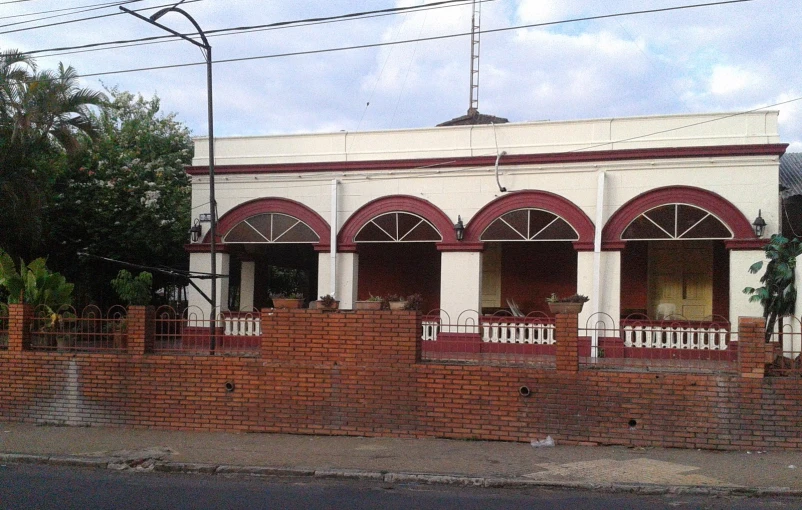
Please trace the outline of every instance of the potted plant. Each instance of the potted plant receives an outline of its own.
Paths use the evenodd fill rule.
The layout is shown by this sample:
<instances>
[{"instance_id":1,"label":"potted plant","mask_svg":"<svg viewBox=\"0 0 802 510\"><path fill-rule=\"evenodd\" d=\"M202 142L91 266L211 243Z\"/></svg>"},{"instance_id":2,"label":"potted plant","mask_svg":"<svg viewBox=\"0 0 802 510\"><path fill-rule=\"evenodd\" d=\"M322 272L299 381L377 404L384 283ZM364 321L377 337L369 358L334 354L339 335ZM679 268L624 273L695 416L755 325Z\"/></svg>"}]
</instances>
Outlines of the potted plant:
<instances>
[{"instance_id":1,"label":"potted plant","mask_svg":"<svg viewBox=\"0 0 802 510\"><path fill-rule=\"evenodd\" d=\"M357 300L355 306L357 310L381 310L384 301L383 297L379 296L373 296L372 293L367 300Z\"/></svg>"},{"instance_id":2,"label":"potted plant","mask_svg":"<svg viewBox=\"0 0 802 510\"><path fill-rule=\"evenodd\" d=\"M402 297L396 294L391 295L387 296L387 300L389 309L395 311L400 310L404 310L407 305L407 301Z\"/></svg>"},{"instance_id":3,"label":"potted plant","mask_svg":"<svg viewBox=\"0 0 802 510\"><path fill-rule=\"evenodd\" d=\"M418 293L414 293L406 297L406 304L404 308L406 310L412 310L417 311L421 308L423 300L422 296Z\"/></svg>"},{"instance_id":4,"label":"potted plant","mask_svg":"<svg viewBox=\"0 0 802 510\"><path fill-rule=\"evenodd\" d=\"M587 296L576 294L567 297L559 298L554 292L550 297L546 299L551 312L556 314L577 313L581 312L585 302L590 301Z\"/></svg>"},{"instance_id":5,"label":"potted plant","mask_svg":"<svg viewBox=\"0 0 802 510\"><path fill-rule=\"evenodd\" d=\"M272 298L274 308L293 309L298 309L303 307L304 297L301 293L294 292L286 295L282 293L271 294L271 300Z\"/></svg>"},{"instance_id":6,"label":"potted plant","mask_svg":"<svg viewBox=\"0 0 802 510\"><path fill-rule=\"evenodd\" d=\"M339 301L334 298L331 294L324 295L326 296L321 296L317 303L316 308L321 309L334 310L338 309L339 305Z\"/></svg>"}]
</instances>

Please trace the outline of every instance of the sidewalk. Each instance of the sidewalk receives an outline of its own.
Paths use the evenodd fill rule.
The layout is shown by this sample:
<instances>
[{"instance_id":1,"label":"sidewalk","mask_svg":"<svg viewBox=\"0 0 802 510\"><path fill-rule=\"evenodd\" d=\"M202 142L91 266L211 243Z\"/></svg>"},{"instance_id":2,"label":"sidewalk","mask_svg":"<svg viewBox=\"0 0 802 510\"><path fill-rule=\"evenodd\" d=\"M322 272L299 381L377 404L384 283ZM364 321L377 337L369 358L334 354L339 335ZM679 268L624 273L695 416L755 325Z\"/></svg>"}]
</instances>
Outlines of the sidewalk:
<instances>
[{"instance_id":1,"label":"sidewalk","mask_svg":"<svg viewBox=\"0 0 802 510\"><path fill-rule=\"evenodd\" d=\"M389 482L447 483L492 486L543 485L646 492L727 492L757 494L802 494L802 452L726 452L649 448L556 446L536 448L528 444L473 441L312 436L268 434L213 433L105 428L54 427L0 422L0 463L31 462L96 466L102 468L275 475L318 476L379 479Z\"/></svg>"}]
</instances>

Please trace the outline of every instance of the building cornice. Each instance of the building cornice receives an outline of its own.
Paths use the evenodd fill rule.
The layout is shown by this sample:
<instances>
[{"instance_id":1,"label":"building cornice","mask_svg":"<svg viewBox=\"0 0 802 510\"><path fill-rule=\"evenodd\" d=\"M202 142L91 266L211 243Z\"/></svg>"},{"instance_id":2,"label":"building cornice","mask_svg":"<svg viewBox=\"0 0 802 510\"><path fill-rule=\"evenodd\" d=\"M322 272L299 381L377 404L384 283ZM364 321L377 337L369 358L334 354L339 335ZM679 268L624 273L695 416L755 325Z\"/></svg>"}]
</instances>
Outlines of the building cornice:
<instances>
[{"instance_id":1,"label":"building cornice","mask_svg":"<svg viewBox=\"0 0 802 510\"><path fill-rule=\"evenodd\" d=\"M538 165L578 163L599 163L634 160L675 159L686 158L748 156L781 156L785 152L789 144L750 144L746 145L730 145L634 149L505 155L499 162L499 166ZM407 170L425 168L449 168L494 166L496 160L496 156L473 156L469 157L404 159L265 164L215 165L215 173L220 175L235 174L325 173L334 172L340 173L391 170ZM188 174L202 176L208 174L208 166L187 166L186 170Z\"/></svg>"}]
</instances>

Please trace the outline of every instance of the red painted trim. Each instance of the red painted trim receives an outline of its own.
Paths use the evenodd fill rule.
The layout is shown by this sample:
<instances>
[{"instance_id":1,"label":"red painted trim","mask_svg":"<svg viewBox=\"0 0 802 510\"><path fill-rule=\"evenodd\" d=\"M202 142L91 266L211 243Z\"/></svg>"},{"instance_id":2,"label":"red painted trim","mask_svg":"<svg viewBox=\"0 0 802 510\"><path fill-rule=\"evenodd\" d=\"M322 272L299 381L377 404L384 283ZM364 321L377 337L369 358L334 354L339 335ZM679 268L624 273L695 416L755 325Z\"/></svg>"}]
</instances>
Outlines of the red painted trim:
<instances>
[{"instance_id":1,"label":"red painted trim","mask_svg":"<svg viewBox=\"0 0 802 510\"><path fill-rule=\"evenodd\" d=\"M257 214L268 213L280 213L295 217L307 224L320 238L319 242L313 245L327 251L330 245L330 228L328 223L317 213L308 207L298 202L282 198L260 198L243 203L232 209L221 217L217 226L217 233L220 238L224 236L234 227L242 221ZM209 243L209 232L204 238L205 243Z\"/></svg>"},{"instance_id":2,"label":"red painted trim","mask_svg":"<svg viewBox=\"0 0 802 510\"><path fill-rule=\"evenodd\" d=\"M500 159L500 166L521 165L535 165L584 162L601 162L648 159L743 156L780 156L785 153L788 144L749 144L744 145L702 146L689 147L610 150L533 154L506 155ZM216 174L261 174L319 172L356 172L360 171L413 169L423 167L436 167L440 168L490 166L495 164L495 156L477 156L471 157L405 159L358 161L341 161L273 164L229 165L216 165L215 170ZM208 174L208 166L190 166L185 168L188 174L202 176Z\"/></svg>"},{"instance_id":3,"label":"red painted trim","mask_svg":"<svg viewBox=\"0 0 802 510\"><path fill-rule=\"evenodd\" d=\"M594 251L595 247L594 242L576 241L573 244L575 250L579 252L580 251L586 252L589 251Z\"/></svg>"},{"instance_id":4,"label":"red painted trim","mask_svg":"<svg viewBox=\"0 0 802 510\"><path fill-rule=\"evenodd\" d=\"M761 250L770 242L766 239L757 238L753 239L741 239L727 240L724 242L726 249L735 251L750 250Z\"/></svg>"},{"instance_id":5,"label":"red painted trim","mask_svg":"<svg viewBox=\"0 0 802 510\"><path fill-rule=\"evenodd\" d=\"M603 242L609 245L622 242L621 235L631 221L644 212L659 206L674 203L681 203L693 205L710 212L723 222L733 233L733 240L746 240L751 241L756 239L751 223L732 203L719 195L710 191L698 188L686 186L669 186L648 191L630 200L618 209L607 222L602 233Z\"/></svg>"},{"instance_id":6,"label":"red painted trim","mask_svg":"<svg viewBox=\"0 0 802 510\"><path fill-rule=\"evenodd\" d=\"M466 228L465 237L466 242L476 243L481 242L479 236L492 222L505 213L522 208L537 208L551 212L563 218L577 231L579 238L577 242L582 243L593 243L594 235L594 226L588 216L572 202L558 195L542 191L527 190L509 193L487 204L471 218Z\"/></svg>"},{"instance_id":7,"label":"red painted trim","mask_svg":"<svg viewBox=\"0 0 802 510\"><path fill-rule=\"evenodd\" d=\"M350 216L343 226L338 236L338 251L356 251L355 236L366 223L379 215L391 212L406 212L415 214L429 221L438 231L442 238L438 245L453 245L459 243L456 239L453 225L450 218L440 209L430 202L416 197L403 195L393 195L379 198L367 203Z\"/></svg>"},{"instance_id":8,"label":"red painted trim","mask_svg":"<svg viewBox=\"0 0 802 510\"><path fill-rule=\"evenodd\" d=\"M438 244L437 249L442 252L480 252L484 251L485 243L473 243L465 241L458 241L454 243L442 243Z\"/></svg>"},{"instance_id":9,"label":"red painted trim","mask_svg":"<svg viewBox=\"0 0 802 510\"><path fill-rule=\"evenodd\" d=\"M184 247L185 251L189 253L211 253L211 244L205 241L201 243L185 244ZM228 253L229 251L228 247L223 244L218 242L215 247L216 253Z\"/></svg>"}]
</instances>

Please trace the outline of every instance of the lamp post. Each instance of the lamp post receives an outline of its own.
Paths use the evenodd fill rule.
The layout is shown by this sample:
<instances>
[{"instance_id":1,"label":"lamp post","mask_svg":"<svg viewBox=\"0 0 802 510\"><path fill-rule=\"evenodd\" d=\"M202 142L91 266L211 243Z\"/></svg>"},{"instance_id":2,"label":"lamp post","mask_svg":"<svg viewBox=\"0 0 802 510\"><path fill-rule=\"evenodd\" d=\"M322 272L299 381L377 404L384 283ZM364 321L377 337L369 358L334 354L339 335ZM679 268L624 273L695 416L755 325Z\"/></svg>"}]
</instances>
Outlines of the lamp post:
<instances>
[{"instance_id":1,"label":"lamp post","mask_svg":"<svg viewBox=\"0 0 802 510\"><path fill-rule=\"evenodd\" d=\"M212 69L212 48L198 23L185 11L177 6L185 0L182 0L175 5L158 11L149 17L145 17L120 5L121 10L187 41L200 48L206 62L207 74L207 100L209 159L208 165L209 171L210 221L211 285L211 297L209 301L211 306L210 339L210 351L214 352L216 345L216 317L217 297L216 292L217 288L216 239L217 208L215 199L214 176L214 147ZM195 28L201 40L198 41L176 31L157 22L162 16L170 12L176 12L187 18Z\"/></svg>"}]
</instances>

